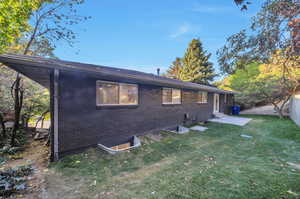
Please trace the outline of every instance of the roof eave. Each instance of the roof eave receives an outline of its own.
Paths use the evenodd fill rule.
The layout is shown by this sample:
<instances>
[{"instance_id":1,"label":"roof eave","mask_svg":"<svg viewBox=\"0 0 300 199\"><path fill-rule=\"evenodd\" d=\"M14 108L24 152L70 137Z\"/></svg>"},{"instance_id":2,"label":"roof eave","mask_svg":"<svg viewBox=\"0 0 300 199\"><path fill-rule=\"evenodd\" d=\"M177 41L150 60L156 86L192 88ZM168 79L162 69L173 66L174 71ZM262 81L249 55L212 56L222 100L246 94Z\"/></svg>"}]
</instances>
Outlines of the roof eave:
<instances>
[{"instance_id":1,"label":"roof eave","mask_svg":"<svg viewBox=\"0 0 300 199\"><path fill-rule=\"evenodd\" d=\"M89 65L81 66L69 64L60 63L59 61L54 61L54 60L35 57L28 56L14 55L4 54L6 55L0 55L0 62L9 65L15 64L28 66L33 67L31 66L47 69L56 69L68 71L83 71L95 75L106 76L120 79L120 78L134 81L147 84L172 87L189 89L198 90L202 90L210 92L232 94L237 94L234 92L220 89L203 85L198 84L188 83L190 85L187 85L187 82L177 81L165 78L161 78L160 76L150 75L144 76L143 78L139 78L137 75L133 74L116 73L116 72L110 70L106 70L103 66L96 67L96 65Z\"/></svg>"}]
</instances>

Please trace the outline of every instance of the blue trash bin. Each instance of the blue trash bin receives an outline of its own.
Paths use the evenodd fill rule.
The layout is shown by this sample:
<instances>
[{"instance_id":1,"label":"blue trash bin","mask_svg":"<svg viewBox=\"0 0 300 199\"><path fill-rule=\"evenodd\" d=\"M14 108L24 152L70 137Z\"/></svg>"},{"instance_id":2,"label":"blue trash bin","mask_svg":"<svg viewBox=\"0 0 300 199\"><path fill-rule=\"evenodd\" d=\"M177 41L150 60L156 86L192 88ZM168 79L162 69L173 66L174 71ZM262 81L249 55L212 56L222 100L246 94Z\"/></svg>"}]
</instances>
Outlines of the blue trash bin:
<instances>
[{"instance_id":1,"label":"blue trash bin","mask_svg":"<svg viewBox=\"0 0 300 199\"><path fill-rule=\"evenodd\" d=\"M240 106L232 106L232 115L239 115L240 111Z\"/></svg>"}]
</instances>

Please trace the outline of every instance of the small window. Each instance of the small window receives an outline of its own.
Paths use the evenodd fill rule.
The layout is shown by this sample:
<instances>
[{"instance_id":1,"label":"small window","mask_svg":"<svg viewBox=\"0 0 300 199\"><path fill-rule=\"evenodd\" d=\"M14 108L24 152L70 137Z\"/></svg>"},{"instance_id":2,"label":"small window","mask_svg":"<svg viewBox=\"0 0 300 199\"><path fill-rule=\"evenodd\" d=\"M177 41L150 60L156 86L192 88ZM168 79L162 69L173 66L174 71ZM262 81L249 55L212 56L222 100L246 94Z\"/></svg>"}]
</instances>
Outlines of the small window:
<instances>
[{"instance_id":1,"label":"small window","mask_svg":"<svg viewBox=\"0 0 300 199\"><path fill-rule=\"evenodd\" d=\"M198 103L207 103L208 101L208 93L206 92L198 92Z\"/></svg>"},{"instance_id":2,"label":"small window","mask_svg":"<svg viewBox=\"0 0 300 199\"><path fill-rule=\"evenodd\" d=\"M224 103L227 104L227 94L224 94Z\"/></svg>"},{"instance_id":3,"label":"small window","mask_svg":"<svg viewBox=\"0 0 300 199\"><path fill-rule=\"evenodd\" d=\"M101 106L110 105L137 105L138 103L138 86L134 84L128 84L112 82L101 81L97 81L97 97L96 101L97 105Z\"/></svg>"},{"instance_id":4,"label":"small window","mask_svg":"<svg viewBox=\"0 0 300 199\"><path fill-rule=\"evenodd\" d=\"M181 91L180 89L164 88L163 89L163 104L181 104Z\"/></svg>"}]
</instances>

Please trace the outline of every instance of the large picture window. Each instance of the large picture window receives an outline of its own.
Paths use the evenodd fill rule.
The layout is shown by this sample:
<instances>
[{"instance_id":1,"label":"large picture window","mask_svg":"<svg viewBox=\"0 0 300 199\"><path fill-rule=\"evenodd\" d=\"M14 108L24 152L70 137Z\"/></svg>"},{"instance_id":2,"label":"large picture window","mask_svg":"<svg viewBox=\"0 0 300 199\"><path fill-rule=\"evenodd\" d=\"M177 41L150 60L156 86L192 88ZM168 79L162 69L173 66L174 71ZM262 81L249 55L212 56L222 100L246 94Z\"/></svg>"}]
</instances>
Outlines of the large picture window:
<instances>
[{"instance_id":1,"label":"large picture window","mask_svg":"<svg viewBox=\"0 0 300 199\"><path fill-rule=\"evenodd\" d=\"M198 92L198 103L207 103L208 101L208 93L206 92Z\"/></svg>"},{"instance_id":2,"label":"large picture window","mask_svg":"<svg viewBox=\"0 0 300 199\"><path fill-rule=\"evenodd\" d=\"M113 105L137 105L138 103L138 85L134 84L129 84L112 82L102 81L97 81L96 86L97 84L97 91L96 102L98 106Z\"/></svg>"},{"instance_id":3,"label":"large picture window","mask_svg":"<svg viewBox=\"0 0 300 199\"><path fill-rule=\"evenodd\" d=\"M163 89L163 104L181 104L181 91L180 89L164 88Z\"/></svg>"}]
</instances>

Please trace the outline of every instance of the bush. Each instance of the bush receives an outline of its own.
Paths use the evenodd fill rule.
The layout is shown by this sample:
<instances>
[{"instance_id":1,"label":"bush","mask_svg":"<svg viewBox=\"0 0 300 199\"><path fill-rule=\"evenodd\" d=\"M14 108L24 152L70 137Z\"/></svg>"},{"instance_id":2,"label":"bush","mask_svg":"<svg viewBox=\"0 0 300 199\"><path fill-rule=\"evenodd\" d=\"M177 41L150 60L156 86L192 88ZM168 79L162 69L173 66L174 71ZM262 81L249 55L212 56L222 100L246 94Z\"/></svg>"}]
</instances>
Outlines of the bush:
<instances>
[{"instance_id":1,"label":"bush","mask_svg":"<svg viewBox=\"0 0 300 199\"><path fill-rule=\"evenodd\" d=\"M31 166L21 166L23 167L12 168L2 171L0 171L0 196L4 196L5 197L10 196L10 195L19 191L27 189L26 188L26 176L28 176L32 173L32 169Z\"/></svg>"},{"instance_id":2,"label":"bush","mask_svg":"<svg viewBox=\"0 0 300 199\"><path fill-rule=\"evenodd\" d=\"M0 154L5 155L5 154L12 155L16 154L17 152L22 151L22 148L20 147L16 147L4 146L4 147L0 149Z\"/></svg>"}]
</instances>

